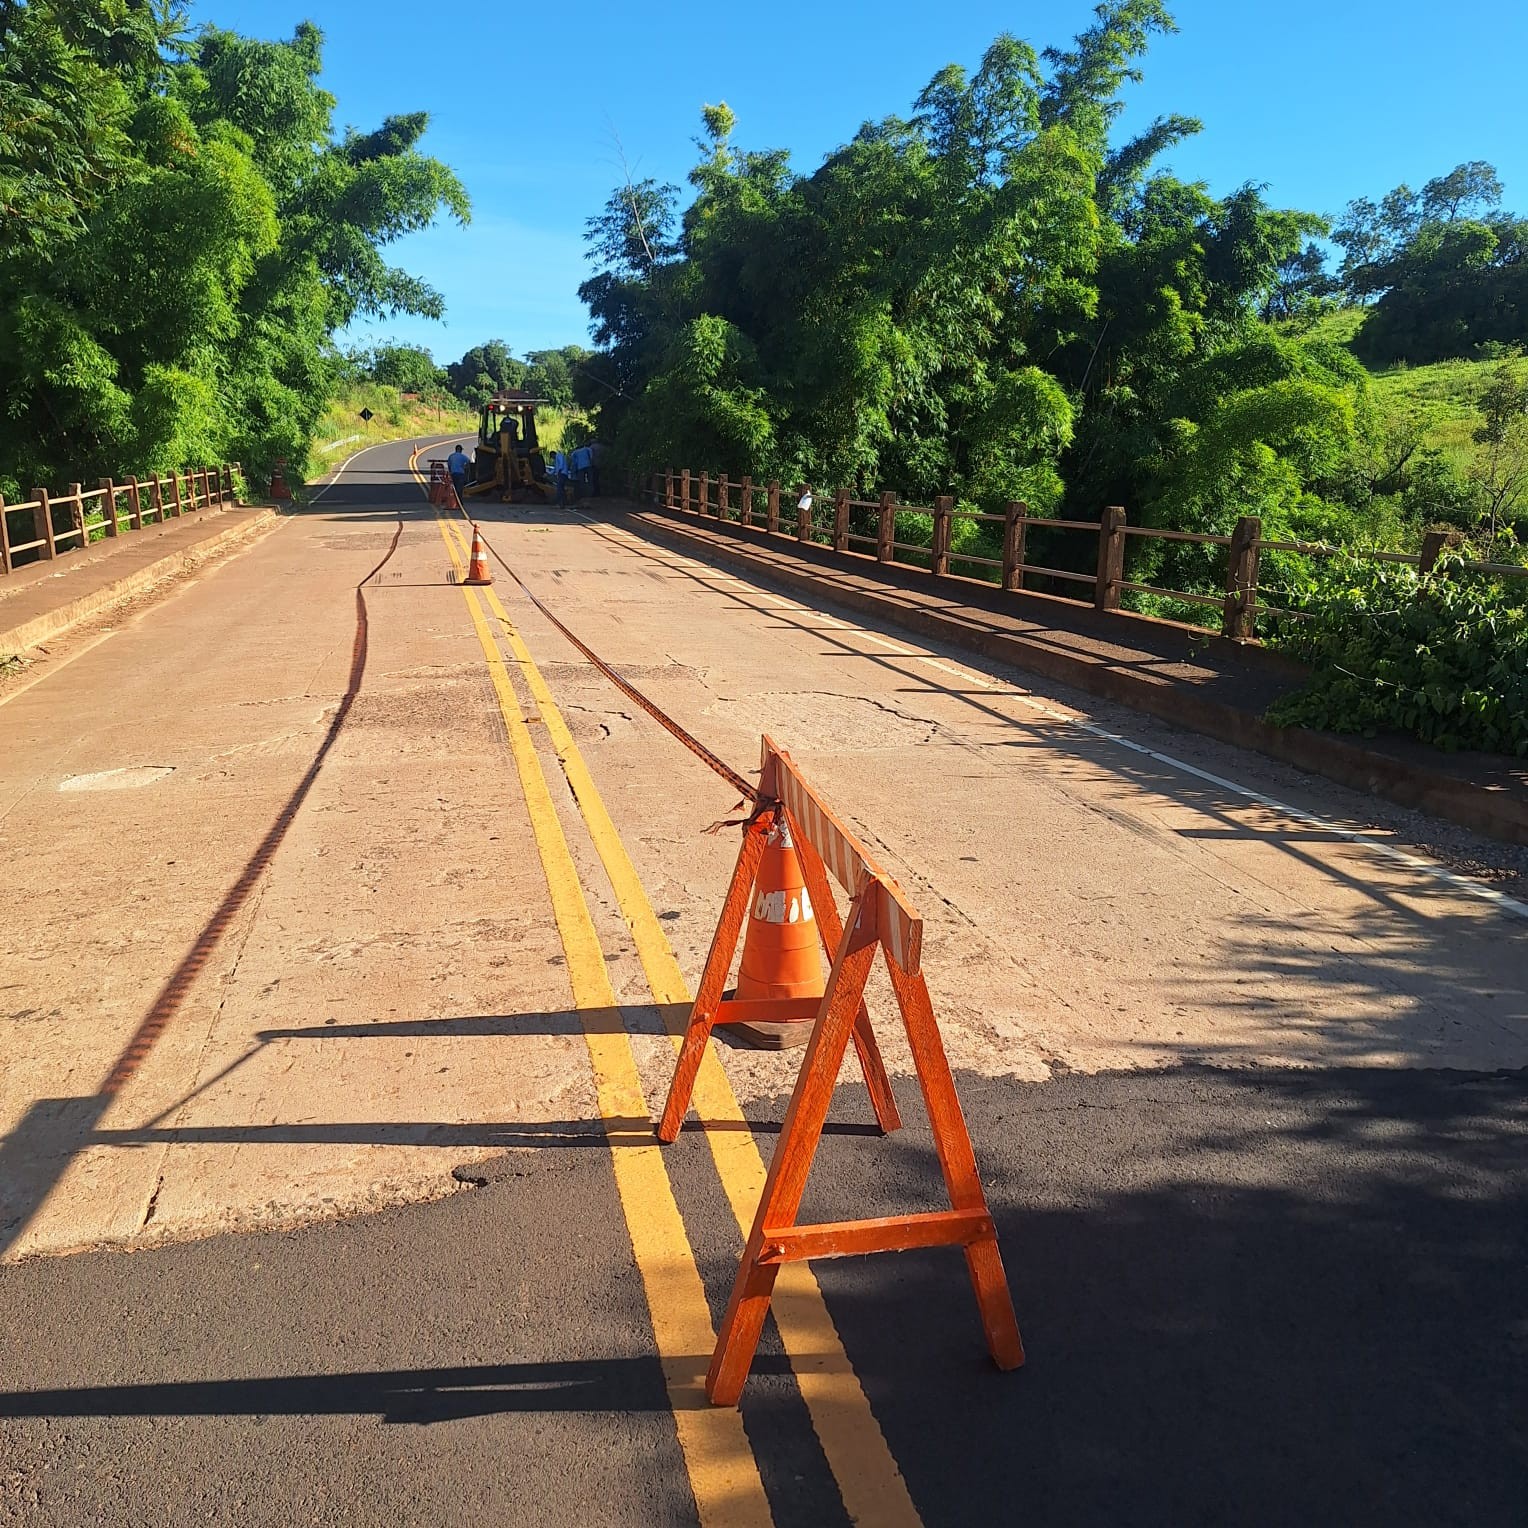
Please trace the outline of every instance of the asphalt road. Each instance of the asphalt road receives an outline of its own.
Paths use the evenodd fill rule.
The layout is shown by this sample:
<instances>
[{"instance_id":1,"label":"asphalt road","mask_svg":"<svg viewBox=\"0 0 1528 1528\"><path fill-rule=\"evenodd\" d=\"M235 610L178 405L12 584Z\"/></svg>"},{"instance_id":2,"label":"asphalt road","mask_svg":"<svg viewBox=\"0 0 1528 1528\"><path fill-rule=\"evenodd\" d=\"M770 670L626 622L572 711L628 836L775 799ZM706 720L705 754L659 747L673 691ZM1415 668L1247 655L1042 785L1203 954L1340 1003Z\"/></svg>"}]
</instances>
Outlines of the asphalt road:
<instances>
[{"instance_id":1,"label":"asphalt road","mask_svg":"<svg viewBox=\"0 0 1528 1528\"><path fill-rule=\"evenodd\" d=\"M959 1257L936 1251L818 1265L832 1314L926 1524L1518 1524L1528 1495L1528 1183L1525 1075L1341 1069L1318 1073L1189 1070L1063 1078L1035 1085L961 1076L1030 1354L1025 1370L1003 1376L987 1366ZM0 1400L0 1520L22 1523L669 1524L695 1521L603 1149L590 1143L523 1152L473 1170L486 1185L448 1200L295 1231L215 1237L128 1256L107 1252L29 1261L0 1271L8 1382ZM773 1344L767 1343L742 1408L780 1524L842 1523L837 1493ZM808 1199L813 1214L869 1214L929 1202L938 1183L926 1134L914 1122L897 1138L830 1133ZM737 1240L697 1133L685 1132L670 1160L714 1311L725 1301ZM859 1089L844 1089L833 1116L847 1126L869 1118Z\"/></svg>"},{"instance_id":2,"label":"asphalt road","mask_svg":"<svg viewBox=\"0 0 1528 1528\"><path fill-rule=\"evenodd\" d=\"M657 1013L698 976L735 846L703 832L736 798L586 665L501 575L497 611L450 581L461 552L420 500L403 448L368 452L316 506L240 559L150 603L10 702L0 688L0 889L8 905L0 1041L0 1523L742 1523L757 1498L776 1523L884 1522L1517 1524L1528 1496L1527 984L1522 922L1477 894L1484 883L1521 894L1522 856L1231 751L674 558L598 517L484 506L485 530L543 600L683 723L742 767L772 731L899 877L926 917L925 964L1003 1248L1030 1363L1015 1375L990 1368L959 1257L935 1251L822 1263L768 1328L731 1444L693 1397L735 1268L759 1150L767 1160L798 1058L721 1048L706 1117L656 1160L641 1116L659 1104L674 1055ZM842 1086L807 1196L806 1217L850 1218L940 1207L934 1157L882 989L870 993L908 1128L881 1140L857 1084ZM354 585L389 549L369 588L366 663L353 661ZM573 783L585 761L609 829ZM1072 725L1080 710L1131 746ZM671 1292L697 1279L698 1314Z\"/></svg>"}]
</instances>

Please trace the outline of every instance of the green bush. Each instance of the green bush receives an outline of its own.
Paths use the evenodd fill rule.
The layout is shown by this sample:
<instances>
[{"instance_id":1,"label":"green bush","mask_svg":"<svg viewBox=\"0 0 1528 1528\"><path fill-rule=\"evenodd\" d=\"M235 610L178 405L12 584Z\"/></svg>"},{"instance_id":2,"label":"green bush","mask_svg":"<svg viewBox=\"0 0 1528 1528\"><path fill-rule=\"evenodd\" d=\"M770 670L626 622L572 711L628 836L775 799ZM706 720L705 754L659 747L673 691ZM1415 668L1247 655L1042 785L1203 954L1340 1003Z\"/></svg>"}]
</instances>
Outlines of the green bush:
<instances>
[{"instance_id":1,"label":"green bush","mask_svg":"<svg viewBox=\"0 0 1528 1528\"><path fill-rule=\"evenodd\" d=\"M1441 748L1528 754L1528 581L1499 582L1464 570L1458 555L1441 559L1435 571L1423 576L1407 565L1375 563L1345 556L1332 558L1304 588L1286 594L1288 606L1310 617L1277 622L1272 644L1315 669L1308 687L1276 704L1268 714L1272 722L1371 735L1380 730L1402 731Z\"/></svg>"}]
</instances>

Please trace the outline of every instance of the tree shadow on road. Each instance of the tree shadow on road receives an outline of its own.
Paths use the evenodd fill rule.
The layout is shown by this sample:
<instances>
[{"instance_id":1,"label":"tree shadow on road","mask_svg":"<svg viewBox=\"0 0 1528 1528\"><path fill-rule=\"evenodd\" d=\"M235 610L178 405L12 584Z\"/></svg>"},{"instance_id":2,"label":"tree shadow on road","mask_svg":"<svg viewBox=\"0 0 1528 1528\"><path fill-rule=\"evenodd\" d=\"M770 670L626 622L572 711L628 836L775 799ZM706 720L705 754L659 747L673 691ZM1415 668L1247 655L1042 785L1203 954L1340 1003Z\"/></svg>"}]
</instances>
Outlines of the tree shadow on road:
<instances>
[{"instance_id":1,"label":"tree shadow on road","mask_svg":"<svg viewBox=\"0 0 1528 1528\"><path fill-rule=\"evenodd\" d=\"M1048 1523L1520 1523L1528 1487L1528 1075L1342 1069L1324 1073L1179 1069L1028 1084L966 1076L960 1082L1029 1353L1025 1370L1004 1376L988 1366L960 1259L935 1253L816 1265L836 1324L929 1525L1023 1520ZM808 1202L812 1217L859 1216L936 1201L939 1186L925 1132L916 1126L878 1159L894 1166L867 1196L854 1142L824 1141Z\"/></svg>"},{"instance_id":2,"label":"tree shadow on road","mask_svg":"<svg viewBox=\"0 0 1528 1528\"><path fill-rule=\"evenodd\" d=\"M1028 1348L1027 1366L999 1374L987 1359L961 1258L935 1250L813 1264L843 1342L926 1525L975 1523L1518 1524L1528 1485L1528 1075L1346 1068L1328 1071L1210 1069L1064 1076L1042 1083L964 1075L958 1081ZM472 1346L441 1352L441 1363L299 1374L228 1375L231 1336L202 1326L183 1381L157 1364L156 1383L117 1382L109 1355L92 1359L90 1381L0 1394L0 1418L374 1414L395 1422L435 1422L514 1411L659 1411L668 1405L655 1359L557 1354L535 1323L516 1323L512 1307L493 1296L515 1363L484 1363ZM425 1286L432 1306L449 1313L484 1300L482 1253L452 1256L461 1229L477 1227L467 1245L493 1249L492 1289L514 1290L521 1271L563 1258L583 1272L582 1237L605 1247L598 1280L624 1305L635 1301L638 1274L619 1252L619 1218L596 1158L548 1154L486 1191L285 1236L235 1238L237 1265L298 1256L297 1268L331 1269L339 1299L381 1277L398 1282L388 1308L407 1311ZM925 1124L911 1119L898 1135L826 1135L811 1179L803 1220L845 1219L941 1207L937 1164ZM738 1253L738 1234L714 1188L695 1175L709 1171L709 1152L693 1131L666 1149L714 1313L725 1299ZM117 1259L111 1264L178 1312L189 1271L230 1255L212 1241ZM308 1349L323 1370L328 1351L320 1309L285 1311L284 1351ZM767 1343L750 1382L756 1404L785 1382L785 1360ZM560 1252L535 1233L541 1217L580 1204ZM840 1088L835 1119L864 1120L863 1089ZM93 1283L118 1276L102 1264L40 1275Z\"/></svg>"},{"instance_id":3,"label":"tree shadow on road","mask_svg":"<svg viewBox=\"0 0 1528 1528\"><path fill-rule=\"evenodd\" d=\"M0 1419L34 1417L253 1417L375 1414L389 1424L431 1424L510 1412L669 1411L672 1403L665 1383L665 1368L654 1355L604 1359L542 1361L309 1374L0 1392ZM670 1362L670 1373L689 1367L697 1381L704 1374L709 1354ZM789 1372L788 1360L768 1355L759 1361L759 1373ZM693 1406L707 1404L697 1390Z\"/></svg>"}]
</instances>

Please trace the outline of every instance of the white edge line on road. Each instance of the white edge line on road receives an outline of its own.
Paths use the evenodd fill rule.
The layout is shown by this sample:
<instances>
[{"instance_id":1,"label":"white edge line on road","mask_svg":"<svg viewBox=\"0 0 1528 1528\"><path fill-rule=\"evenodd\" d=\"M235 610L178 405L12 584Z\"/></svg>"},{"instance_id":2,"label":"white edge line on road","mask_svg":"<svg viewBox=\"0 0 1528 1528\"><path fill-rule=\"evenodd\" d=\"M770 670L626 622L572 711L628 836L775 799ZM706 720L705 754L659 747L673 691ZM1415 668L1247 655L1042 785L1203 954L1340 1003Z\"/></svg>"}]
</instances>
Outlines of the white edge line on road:
<instances>
[{"instance_id":1,"label":"white edge line on road","mask_svg":"<svg viewBox=\"0 0 1528 1528\"><path fill-rule=\"evenodd\" d=\"M1290 804L1115 733L1077 714L1069 714L1030 696L1022 690L1001 681L1002 687L991 693L1013 697L1039 713L1279 813L1299 823L1333 835L1495 906L1499 911L1528 920L1528 903L1359 831L1346 828ZM896 656L907 656L991 689L993 680L963 667L957 668L930 654L907 649ZM690 558L682 557L677 560L706 573L711 580L719 578L752 590L755 586L740 582L735 575L722 574ZM878 643L888 644L892 640L843 622L838 623ZM785 607L817 615L824 614L775 594ZM601 524L580 510L573 512L593 524Z\"/></svg>"}]
</instances>

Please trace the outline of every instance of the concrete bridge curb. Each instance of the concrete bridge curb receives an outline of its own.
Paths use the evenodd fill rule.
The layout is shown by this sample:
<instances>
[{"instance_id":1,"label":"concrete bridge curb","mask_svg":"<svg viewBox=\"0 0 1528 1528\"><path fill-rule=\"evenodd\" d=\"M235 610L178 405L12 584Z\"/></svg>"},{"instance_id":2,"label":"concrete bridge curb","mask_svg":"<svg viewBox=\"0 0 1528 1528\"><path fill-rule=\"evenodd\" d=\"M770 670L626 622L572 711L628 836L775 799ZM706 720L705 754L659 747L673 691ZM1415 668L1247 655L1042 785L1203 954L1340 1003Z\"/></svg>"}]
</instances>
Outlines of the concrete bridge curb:
<instances>
[{"instance_id":1,"label":"concrete bridge curb","mask_svg":"<svg viewBox=\"0 0 1528 1528\"><path fill-rule=\"evenodd\" d=\"M107 543L112 553L97 560L72 556L57 562L37 565L49 573L46 582L7 592L8 597L0 602L0 621L4 620L11 599L35 606L36 596L46 591L59 597L58 604L0 631L0 656L24 652L133 597L166 578L193 568L217 554L252 543L281 524L281 513L272 507L224 510L210 520L177 521L165 528L164 536L175 544L168 552L159 538ZM180 542L174 532L183 528L205 532ZM143 562L143 553L159 553ZM69 586L81 591L68 597ZM123 569L123 561L137 565ZM48 588L57 579L59 588Z\"/></svg>"}]
</instances>

